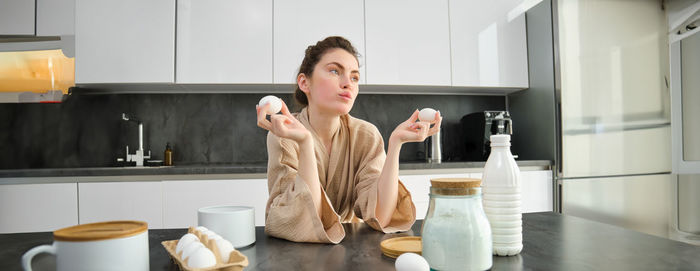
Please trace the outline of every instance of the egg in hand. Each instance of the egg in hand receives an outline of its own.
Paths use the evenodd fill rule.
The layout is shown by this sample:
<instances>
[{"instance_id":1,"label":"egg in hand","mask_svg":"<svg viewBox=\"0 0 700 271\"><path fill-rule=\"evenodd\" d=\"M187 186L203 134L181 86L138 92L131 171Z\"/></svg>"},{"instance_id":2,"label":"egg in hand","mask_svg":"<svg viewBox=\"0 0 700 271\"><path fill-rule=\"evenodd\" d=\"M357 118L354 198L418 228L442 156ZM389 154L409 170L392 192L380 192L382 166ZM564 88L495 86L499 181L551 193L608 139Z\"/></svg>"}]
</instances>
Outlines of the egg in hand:
<instances>
[{"instance_id":1,"label":"egg in hand","mask_svg":"<svg viewBox=\"0 0 700 271\"><path fill-rule=\"evenodd\" d=\"M437 112L437 111L431 108L424 108L420 110L419 113L418 117L420 121L427 122L431 122L435 121L435 115Z\"/></svg>"},{"instance_id":2,"label":"egg in hand","mask_svg":"<svg viewBox=\"0 0 700 271\"><path fill-rule=\"evenodd\" d=\"M281 111L282 107L282 103L281 99L273 95L269 95L264 97L259 101L259 107L262 107L270 102L270 106L267 111L266 114L271 115L275 114Z\"/></svg>"}]
</instances>

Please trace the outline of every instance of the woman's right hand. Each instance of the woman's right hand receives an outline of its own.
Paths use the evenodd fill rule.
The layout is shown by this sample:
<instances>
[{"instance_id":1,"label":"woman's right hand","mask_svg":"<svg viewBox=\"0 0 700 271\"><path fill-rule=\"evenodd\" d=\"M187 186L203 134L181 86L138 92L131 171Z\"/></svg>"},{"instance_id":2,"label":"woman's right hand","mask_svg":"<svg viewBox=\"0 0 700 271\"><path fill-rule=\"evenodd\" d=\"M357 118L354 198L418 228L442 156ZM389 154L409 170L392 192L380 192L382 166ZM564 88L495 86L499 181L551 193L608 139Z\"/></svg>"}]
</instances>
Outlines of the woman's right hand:
<instances>
[{"instance_id":1,"label":"woman's right hand","mask_svg":"<svg viewBox=\"0 0 700 271\"><path fill-rule=\"evenodd\" d=\"M282 100L282 114L274 114L270 115L270 121L266 117L268 108L270 107L270 103L265 104L263 107L256 105L257 117L257 125L262 128L267 130L279 137L293 140L298 143L300 143L307 139L311 139L311 133L307 130L303 124L290 113L286 104Z\"/></svg>"}]
</instances>

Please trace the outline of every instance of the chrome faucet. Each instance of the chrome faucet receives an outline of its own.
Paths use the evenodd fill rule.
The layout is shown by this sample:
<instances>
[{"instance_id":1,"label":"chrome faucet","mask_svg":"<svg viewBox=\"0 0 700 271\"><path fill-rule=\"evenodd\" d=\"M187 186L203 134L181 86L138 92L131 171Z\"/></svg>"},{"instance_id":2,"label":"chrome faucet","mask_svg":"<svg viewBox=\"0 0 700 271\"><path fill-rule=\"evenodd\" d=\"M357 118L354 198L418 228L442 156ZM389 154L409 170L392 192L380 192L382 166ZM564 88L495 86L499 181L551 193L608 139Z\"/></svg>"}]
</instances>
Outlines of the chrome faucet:
<instances>
[{"instance_id":1,"label":"chrome faucet","mask_svg":"<svg viewBox=\"0 0 700 271\"><path fill-rule=\"evenodd\" d=\"M139 148L137 149L135 154L129 154L129 145L126 146L126 162L136 162L136 166L144 166L144 159L151 159L151 150L148 151L148 155L144 155L143 140L143 123L139 120L129 116L125 113L122 113L122 119L125 121L129 121L138 123L139 137ZM118 161L122 160L118 157Z\"/></svg>"}]
</instances>

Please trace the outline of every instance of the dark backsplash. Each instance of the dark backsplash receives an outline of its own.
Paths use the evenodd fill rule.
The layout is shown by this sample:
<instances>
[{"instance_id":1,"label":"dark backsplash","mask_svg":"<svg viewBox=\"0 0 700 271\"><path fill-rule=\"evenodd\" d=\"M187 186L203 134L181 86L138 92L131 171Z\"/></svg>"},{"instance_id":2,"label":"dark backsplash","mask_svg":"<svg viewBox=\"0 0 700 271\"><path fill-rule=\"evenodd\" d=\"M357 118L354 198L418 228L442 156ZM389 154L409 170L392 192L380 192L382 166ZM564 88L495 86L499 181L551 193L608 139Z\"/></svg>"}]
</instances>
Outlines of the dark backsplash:
<instances>
[{"instance_id":1,"label":"dark backsplash","mask_svg":"<svg viewBox=\"0 0 700 271\"><path fill-rule=\"evenodd\" d=\"M129 152L133 153L138 147L138 129L135 123L123 121L120 114L127 113L143 121L144 127L144 148L152 152L152 159L162 159L166 141L171 143L175 165L198 164L234 164L257 163L268 161L265 143L266 131L256 126L255 105L264 94L116 94L88 95L74 94L61 104L0 104L0 169L91 167L114 166L117 158L125 156L125 146L129 144ZM463 154L459 137L459 121L463 115L476 111L505 109L505 96L427 95L396 95L360 94L351 112L352 116L366 120L376 125L386 141L395 127L409 117L413 110L428 107L439 109L444 117L442 131L443 161L461 161ZM414 161L424 158L425 143L406 143L402 148L400 159L404 161ZM291 105L291 95L276 95Z\"/></svg>"}]
</instances>

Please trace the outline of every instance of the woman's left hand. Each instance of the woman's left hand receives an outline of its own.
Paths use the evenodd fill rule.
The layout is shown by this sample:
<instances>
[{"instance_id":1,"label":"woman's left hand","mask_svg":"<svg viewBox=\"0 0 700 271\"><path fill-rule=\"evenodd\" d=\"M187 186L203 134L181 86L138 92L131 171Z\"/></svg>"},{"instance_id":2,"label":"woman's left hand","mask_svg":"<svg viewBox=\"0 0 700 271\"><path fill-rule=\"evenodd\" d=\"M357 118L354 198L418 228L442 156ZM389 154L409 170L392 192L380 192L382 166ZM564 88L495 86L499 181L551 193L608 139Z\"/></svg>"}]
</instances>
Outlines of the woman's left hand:
<instances>
[{"instance_id":1,"label":"woman's left hand","mask_svg":"<svg viewBox=\"0 0 700 271\"><path fill-rule=\"evenodd\" d=\"M436 112L434 120L430 122L417 121L419 113L417 109L408 120L398 125L391 135L392 139L398 140L399 143L416 142L423 142L426 138L435 134L439 131L442 119L439 112ZM429 125L434 124L432 128Z\"/></svg>"}]
</instances>

